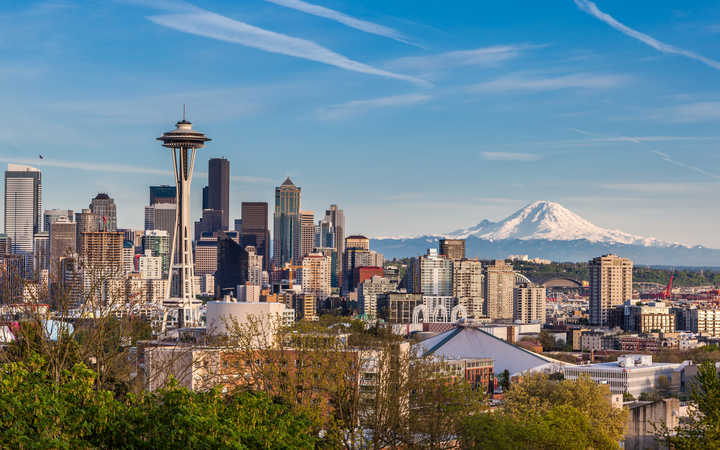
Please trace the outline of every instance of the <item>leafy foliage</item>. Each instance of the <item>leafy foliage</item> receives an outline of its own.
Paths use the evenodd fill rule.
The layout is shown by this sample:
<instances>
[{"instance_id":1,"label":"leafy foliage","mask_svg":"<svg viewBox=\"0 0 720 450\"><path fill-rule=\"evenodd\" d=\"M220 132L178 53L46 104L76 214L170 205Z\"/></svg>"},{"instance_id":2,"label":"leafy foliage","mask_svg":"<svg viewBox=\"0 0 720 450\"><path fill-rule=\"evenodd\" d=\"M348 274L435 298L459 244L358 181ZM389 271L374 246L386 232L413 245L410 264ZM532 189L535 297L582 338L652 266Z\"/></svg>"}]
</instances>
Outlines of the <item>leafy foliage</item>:
<instances>
[{"instance_id":1,"label":"leafy foliage","mask_svg":"<svg viewBox=\"0 0 720 450\"><path fill-rule=\"evenodd\" d=\"M461 433L463 445L467 448L532 449L576 449L583 448L608 449L617 448L623 433L627 412L611 406L608 396L609 392L607 386L600 386L588 379L572 380L552 380L543 374L528 375L520 383L514 383L506 395L504 408L492 414L475 414L466 419Z\"/></svg>"},{"instance_id":2,"label":"leafy foliage","mask_svg":"<svg viewBox=\"0 0 720 450\"><path fill-rule=\"evenodd\" d=\"M696 406L691 409L690 418L688 422L680 424L676 430L662 430L661 434L666 440L670 448L691 450L698 449L720 449L720 377L717 373L714 362L708 361L700 366L690 397Z\"/></svg>"},{"instance_id":3,"label":"leafy foliage","mask_svg":"<svg viewBox=\"0 0 720 450\"><path fill-rule=\"evenodd\" d=\"M137 396L131 394L123 401L117 399L111 391L95 389L96 374L81 364L63 372L58 384L50 375L44 362L36 356L25 362L6 363L0 371L0 441L1 448L88 448L92 447L183 448L313 448L320 440L309 431L314 429L309 418L286 403L272 400L264 394L255 392L240 392L223 397L216 389L198 394L174 385L162 390Z\"/></svg>"}]
</instances>

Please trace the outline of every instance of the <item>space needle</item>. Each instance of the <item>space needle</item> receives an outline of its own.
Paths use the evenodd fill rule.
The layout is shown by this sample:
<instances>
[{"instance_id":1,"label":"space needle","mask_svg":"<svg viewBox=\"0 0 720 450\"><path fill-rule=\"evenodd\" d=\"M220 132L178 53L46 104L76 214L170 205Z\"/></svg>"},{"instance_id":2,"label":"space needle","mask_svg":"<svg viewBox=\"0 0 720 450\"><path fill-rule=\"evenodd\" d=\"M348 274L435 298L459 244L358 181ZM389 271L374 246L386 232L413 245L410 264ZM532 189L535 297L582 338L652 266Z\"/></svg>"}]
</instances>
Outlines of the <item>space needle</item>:
<instances>
[{"instance_id":1,"label":"space needle","mask_svg":"<svg viewBox=\"0 0 720 450\"><path fill-rule=\"evenodd\" d=\"M164 306L177 309L177 327L199 325L199 307L201 302L195 298L192 241L190 230L190 193L196 150L204 147L205 143L211 140L205 134L192 129L192 124L185 119L185 113L183 109L183 119L176 123L176 129L167 132L156 139L162 142L162 146L171 149L176 186L176 222L171 245L171 266L168 277ZM176 272L177 279L175 283L177 288L173 290L173 272Z\"/></svg>"}]
</instances>

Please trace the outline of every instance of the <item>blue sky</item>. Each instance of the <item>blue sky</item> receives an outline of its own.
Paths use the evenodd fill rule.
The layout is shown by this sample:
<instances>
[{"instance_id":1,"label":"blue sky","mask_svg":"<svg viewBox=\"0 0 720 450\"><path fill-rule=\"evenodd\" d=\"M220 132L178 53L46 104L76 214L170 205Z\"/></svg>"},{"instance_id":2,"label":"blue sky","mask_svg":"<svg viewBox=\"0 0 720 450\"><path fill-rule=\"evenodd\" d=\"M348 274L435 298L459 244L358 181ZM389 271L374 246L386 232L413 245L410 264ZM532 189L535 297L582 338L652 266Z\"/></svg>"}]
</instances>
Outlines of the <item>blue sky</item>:
<instances>
[{"instance_id":1,"label":"blue sky","mask_svg":"<svg viewBox=\"0 0 720 450\"><path fill-rule=\"evenodd\" d=\"M239 217L241 201L272 201L273 188L288 175L303 189L303 208L320 214L332 202L344 207L350 232L379 236L451 231L486 219L500 219L536 199L557 201L599 225L686 243L719 247L717 193L720 189L720 89L720 2L573 0L542 2L288 0L202 1L188 3L170 0L81 1L61 0L40 2L5 0L0 5L0 163L25 162L43 169L45 208L84 208L98 191L106 191L117 201L120 226L141 228L148 185L170 183L170 155L153 139L174 126L185 102L194 125L214 139L200 155L192 195L197 218L208 157L225 156L231 160L231 217Z\"/></svg>"}]
</instances>

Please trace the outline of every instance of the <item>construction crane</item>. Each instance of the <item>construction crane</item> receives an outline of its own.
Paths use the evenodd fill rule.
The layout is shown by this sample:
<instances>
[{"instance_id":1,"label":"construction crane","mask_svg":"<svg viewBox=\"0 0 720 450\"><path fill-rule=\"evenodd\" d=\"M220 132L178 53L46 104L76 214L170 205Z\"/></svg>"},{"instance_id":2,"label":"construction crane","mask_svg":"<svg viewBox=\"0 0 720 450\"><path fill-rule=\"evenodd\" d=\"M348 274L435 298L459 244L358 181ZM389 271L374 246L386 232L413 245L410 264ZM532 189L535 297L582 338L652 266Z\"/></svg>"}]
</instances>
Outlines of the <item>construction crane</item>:
<instances>
[{"instance_id":1,"label":"construction crane","mask_svg":"<svg viewBox=\"0 0 720 450\"><path fill-rule=\"evenodd\" d=\"M668 284L665 290L660 294L660 298L664 299L672 299L672 285L674 277L674 274L671 274Z\"/></svg>"}]
</instances>

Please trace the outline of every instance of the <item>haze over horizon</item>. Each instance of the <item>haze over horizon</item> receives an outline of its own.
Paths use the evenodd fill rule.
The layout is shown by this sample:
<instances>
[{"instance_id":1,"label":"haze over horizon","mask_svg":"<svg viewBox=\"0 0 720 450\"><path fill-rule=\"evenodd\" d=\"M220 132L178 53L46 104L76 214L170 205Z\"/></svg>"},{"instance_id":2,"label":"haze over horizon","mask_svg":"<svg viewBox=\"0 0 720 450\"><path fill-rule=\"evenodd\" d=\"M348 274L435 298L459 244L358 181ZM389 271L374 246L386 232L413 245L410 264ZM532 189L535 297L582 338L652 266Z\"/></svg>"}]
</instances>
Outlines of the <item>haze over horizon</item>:
<instances>
[{"instance_id":1,"label":"haze over horizon","mask_svg":"<svg viewBox=\"0 0 720 450\"><path fill-rule=\"evenodd\" d=\"M43 171L43 208L84 209L98 192L107 192L117 202L119 227L142 228L149 185L171 184L170 155L154 139L173 127L186 103L194 126L214 140L199 154L192 192L193 221L200 217L200 200L210 157L228 157L231 167L231 219L240 217L240 201L273 201L273 189L289 175L302 190L302 209L321 213L333 202L345 210L349 232L375 236L445 233L489 220L498 221L537 199L557 202L596 225L663 240L719 248L717 193L720 186L719 78L720 6L699 2L639 2L568 0L545 5L534 2L482 5L473 2L348 1L252 0L246 2L153 0L81 1L9 1L0 5L0 91L5 107L0 110L0 163L29 164Z\"/></svg>"}]
</instances>

